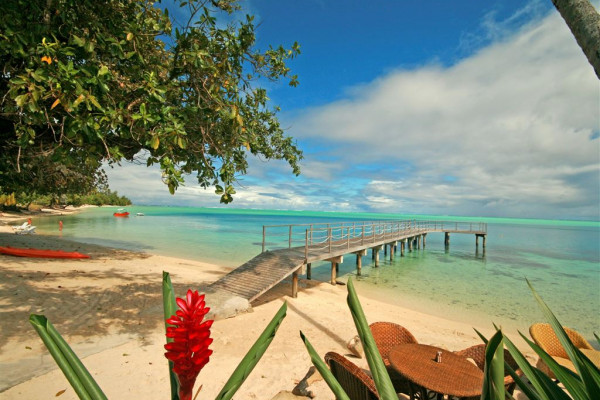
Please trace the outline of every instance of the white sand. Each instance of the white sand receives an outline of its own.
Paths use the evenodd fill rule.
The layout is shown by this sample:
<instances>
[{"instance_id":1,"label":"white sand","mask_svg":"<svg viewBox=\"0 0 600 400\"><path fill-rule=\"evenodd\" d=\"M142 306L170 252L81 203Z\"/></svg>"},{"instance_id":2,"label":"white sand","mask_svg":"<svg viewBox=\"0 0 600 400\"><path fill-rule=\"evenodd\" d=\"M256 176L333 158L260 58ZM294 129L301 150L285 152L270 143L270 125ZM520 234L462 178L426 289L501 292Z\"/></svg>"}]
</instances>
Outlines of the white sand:
<instances>
[{"instance_id":1,"label":"white sand","mask_svg":"<svg viewBox=\"0 0 600 400\"><path fill-rule=\"evenodd\" d=\"M55 260L20 258L0 255L0 330L3 339L0 349L0 399L49 399L64 390L59 399L77 399L76 395L53 361L28 321L30 313L45 314L80 356L109 399L141 398L150 400L169 398L167 363L163 355L164 329L162 318L161 281L163 270L170 272L177 294L182 297L188 287L193 289L211 282L228 272L229 268L193 261L114 250L38 235L14 236L10 227L0 227L0 245L75 250L90 254L91 260ZM253 304L253 312L214 322L212 330L214 355L198 377L197 385L204 385L199 398L214 398L239 362L284 301L288 302L288 313L269 349L236 395L236 399L271 399L281 391L291 391L312 365L299 335L301 329L321 355L331 350L347 355L346 342L357 333L346 303L347 287L323 282L301 280L298 298L290 298L290 282L283 281ZM490 324L479 326L455 322L372 300L359 294L368 322L392 321L407 327L421 343L436 345L451 350L458 350L481 342L473 330L474 326L488 337L493 334ZM334 399L323 380L318 380L309 387L317 399ZM515 335L510 335L522 349L532 354ZM366 360L353 358L354 363L366 367Z\"/></svg>"}]
</instances>

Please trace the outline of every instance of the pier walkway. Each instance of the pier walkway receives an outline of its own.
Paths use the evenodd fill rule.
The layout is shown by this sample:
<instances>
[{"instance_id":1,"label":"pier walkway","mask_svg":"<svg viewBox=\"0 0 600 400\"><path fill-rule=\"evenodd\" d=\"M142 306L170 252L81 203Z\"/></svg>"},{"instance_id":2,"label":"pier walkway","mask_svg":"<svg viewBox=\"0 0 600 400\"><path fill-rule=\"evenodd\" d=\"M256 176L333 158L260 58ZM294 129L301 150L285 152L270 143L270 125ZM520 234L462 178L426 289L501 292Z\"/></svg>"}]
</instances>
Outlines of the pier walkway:
<instances>
[{"instance_id":1,"label":"pier walkway","mask_svg":"<svg viewBox=\"0 0 600 400\"><path fill-rule=\"evenodd\" d=\"M298 287L298 276L306 274L307 279L311 279L311 263L319 261L331 261L331 283L335 284L338 265L346 254L356 254L357 274L361 275L362 259L371 248L375 267L379 267L379 257L381 249L393 259L395 251L400 247L400 255L415 248L425 247L427 233L444 232L444 245L449 246L451 233L475 234L477 247L482 237L484 248L487 234L487 224L481 223L434 221L412 221L377 221L280 225L263 226L262 252L258 255L210 285L213 289L226 291L246 299L251 302L284 279L292 275L292 296L296 298Z\"/></svg>"}]
</instances>

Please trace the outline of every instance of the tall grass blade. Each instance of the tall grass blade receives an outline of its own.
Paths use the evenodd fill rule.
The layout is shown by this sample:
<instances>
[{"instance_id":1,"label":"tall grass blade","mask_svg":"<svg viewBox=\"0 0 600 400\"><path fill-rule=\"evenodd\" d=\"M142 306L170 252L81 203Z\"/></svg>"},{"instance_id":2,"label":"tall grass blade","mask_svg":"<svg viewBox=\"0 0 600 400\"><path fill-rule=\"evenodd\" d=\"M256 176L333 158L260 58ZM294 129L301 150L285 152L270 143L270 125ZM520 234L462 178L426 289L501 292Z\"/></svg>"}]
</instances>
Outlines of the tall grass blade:
<instances>
[{"instance_id":1,"label":"tall grass blade","mask_svg":"<svg viewBox=\"0 0 600 400\"><path fill-rule=\"evenodd\" d=\"M316 351L308 340L302 332L300 332L301 339L304 343L311 358L313 364L321 375L330 388L334 394L337 400L350 400L348 396L343 389L339 383L333 375L325 363L320 357Z\"/></svg>"},{"instance_id":2,"label":"tall grass blade","mask_svg":"<svg viewBox=\"0 0 600 400\"><path fill-rule=\"evenodd\" d=\"M165 325L165 329L170 326L166 321L167 319L176 314L177 306L173 286L168 272L163 271L162 289L164 321ZM179 400L179 383L176 375L173 370L174 363L168 359L169 375L171 394L171 400ZM173 338L166 338L167 343L172 342Z\"/></svg>"},{"instance_id":3,"label":"tall grass blade","mask_svg":"<svg viewBox=\"0 0 600 400\"><path fill-rule=\"evenodd\" d=\"M256 365L272 341L279 327L286 315L287 309L287 304L285 301L271 321L240 363L224 386L220 393L216 397L217 400L228 400L232 398L235 393L243 383Z\"/></svg>"},{"instance_id":4,"label":"tall grass blade","mask_svg":"<svg viewBox=\"0 0 600 400\"><path fill-rule=\"evenodd\" d=\"M362 343L366 358L376 386L380 399L385 400L396 400L398 396L394 388L384 363L382 359L371 332L363 310L355 290L352 279L349 279L347 283L348 292L347 301L349 307Z\"/></svg>"},{"instance_id":5,"label":"tall grass blade","mask_svg":"<svg viewBox=\"0 0 600 400\"><path fill-rule=\"evenodd\" d=\"M80 360L60 334L48 320L45 316L32 314L29 319L32 325L48 349L57 364L79 397L80 399L99 400L106 400L107 398Z\"/></svg>"}]
</instances>

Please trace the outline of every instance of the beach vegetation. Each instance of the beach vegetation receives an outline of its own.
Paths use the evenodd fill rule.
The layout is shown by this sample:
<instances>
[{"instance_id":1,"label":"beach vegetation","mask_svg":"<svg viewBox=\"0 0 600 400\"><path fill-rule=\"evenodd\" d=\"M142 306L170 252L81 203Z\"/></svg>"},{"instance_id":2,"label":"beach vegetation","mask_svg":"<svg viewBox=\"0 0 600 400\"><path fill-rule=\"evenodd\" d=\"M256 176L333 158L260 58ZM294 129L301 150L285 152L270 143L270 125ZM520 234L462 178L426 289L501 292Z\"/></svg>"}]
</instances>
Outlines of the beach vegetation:
<instances>
[{"instance_id":1,"label":"beach vegetation","mask_svg":"<svg viewBox=\"0 0 600 400\"><path fill-rule=\"evenodd\" d=\"M47 194L40 194L36 192L26 192L6 194L0 194L0 209L9 210L16 210L23 209L31 211L39 211L43 208L62 208L70 205L76 207L87 205L103 206L104 205L127 206L132 204L131 200L125 196L120 196L117 191L112 191L106 187L102 189L96 189L84 194L71 194L67 195Z\"/></svg>"},{"instance_id":2,"label":"beach vegetation","mask_svg":"<svg viewBox=\"0 0 600 400\"><path fill-rule=\"evenodd\" d=\"M108 188L103 190L95 190L87 194L81 195L75 194L69 195L64 197L64 201L62 204L72 205L76 207L84 205L95 205L100 206L104 205L127 206L132 204L131 200L125 196L120 196L117 191L112 191Z\"/></svg>"},{"instance_id":3,"label":"beach vegetation","mask_svg":"<svg viewBox=\"0 0 600 400\"><path fill-rule=\"evenodd\" d=\"M14 208L17 204L14 193L10 193L12 194L0 194L0 207L4 209L5 208Z\"/></svg>"},{"instance_id":4,"label":"beach vegetation","mask_svg":"<svg viewBox=\"0 0 600 400\"><path fill-rule=\"evenodd\" d=\"M102 168L128 161L160 166L162 180L172 195L191 173L203 188L214 188L222 203L232 202L237 178L248 170L248 155L286 161L297 176L302 154L291 137L285 135L277 116L279 108L271 104L265 86L271 82L285 81L293 87L299 83L285 63L301 53L297 43L260 50L255 47L255 24L253 15L242 15L238 0L174 0L169 6L154 0L15 0L0 2L0 58L3 68L0 78L0 186L9 192L35 191L40 194L83 194L107 181Z\"/></svg>"},{"instance_id":5,"label":"beach vegetation","mask_svg":"<svg viewBox=\"0 0 600 400\"><path fill-rule=\"evenodd\" d=\"M169 273L163 271L162 287L164 319L166 334L165 356L168 361L171 393L171 400L191 400L195 381L200 371L209 361L212 351L208 348L212 342L209 331L214 320L203 320L210 308L206 307L205 296L189 289L184 298L176 298ZM99 400L107 400L106 396L78 357L56 329L44 315L31 314L29 320L57 364L80 399ZM215 400L230 400L249 376L271 343L287 312L287 303L283 303L261 334L242 359L217 396ZM195 398L201 390L201 386L197 389Z\"/></svg>"},{"instance_id":6,"label":"beach vegetation","mask_svg":"<svg viewBox=\"0 0 600 400\"><path fill-rule=\"evenodd\" d=\"M558 320L529 282L527 282L536 300L576 369L576 373L558 363L545 351L521 333L523 338L546 364L558 380L553 380L549 375L530 364L523 354L503 332L496 327L496 332L489 340L477 332L486 344L486 357L481 400L503 400L513 397L506 392L504 380L505 369L507 370L528 399L543 400L591 400L600 398L600 369L594 364L577 348L573 344ZM398 398L373 337L353 284L350 278L347 285L348 291L347 302L364 349L365 354L380 400L397 400ZM348 396L322 359L302 332L299 332L314 365L320 373L338 400L349 400ZM522 377L504 361L504 350L505 346L514 358L527 380Z\"/></svg>"}]
</instances>

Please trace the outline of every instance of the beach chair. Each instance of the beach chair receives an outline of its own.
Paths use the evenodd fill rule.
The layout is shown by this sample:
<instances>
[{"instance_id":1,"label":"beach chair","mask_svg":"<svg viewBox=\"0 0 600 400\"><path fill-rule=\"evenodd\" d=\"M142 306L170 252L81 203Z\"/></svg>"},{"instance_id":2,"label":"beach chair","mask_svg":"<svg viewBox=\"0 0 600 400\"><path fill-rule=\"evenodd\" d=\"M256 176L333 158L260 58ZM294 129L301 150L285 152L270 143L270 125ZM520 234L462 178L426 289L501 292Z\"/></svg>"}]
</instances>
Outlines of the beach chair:
<instances>
[{"instance_id":1,"label":"beach chair","mask_svg":"<svg viewBox=\"0 0 600 400\"><path fill-rule=\"evenodd\" d=\"M26 228L15 231L16 234L22 235L31 234L35 233L36 226L27 226Z\"/></svg>"},{"instance_id":2,"label":"beach chair","mask_svg":"<svg viewBox=\"0 0 600 400\"><path fill-rule=\"evenodd\" d=\"M539 346L557 361L561 365L575 372L576 370L550 324L546 323L535 323L529 327L530 335L535 343ZM588 350L594 352L593 348L587 340L580 334L576 331L567 327L563 327L574 346L581 350ZM541 359L538 358L537 367L553 379L557 379L554 374ZM591 356L587 352L586 356Z\"/></svg>"},{"instance_id":3,"label":"beach chair","mask_svg":"<svg viewBox=\"0 0 600 400\"><path fill-rule=\"evenodd\" d=\"M405 328L398 324L390 322L375 322L369 326L374 339L395 389L399 393L410 394L411 392L409 381L405 378L392 367L389 360L389 353L393 347L401 344L418 343L415 337Z\"/></svg>"},{"instance_id":4,"label":"beach chair","mask_svg":"<svg viewBox=\"0 0 600 400\"><path fill-rule=\"evenodd\" d=\"M375 384L371 376L362 369L340 354L333 352L328 352L324 358L332 373L351 400L378 400L379 398Z\"/></svg>"},{"instance_id":5,"label":"beach chair","mask_svg":"<svg viewBox=\"0 0 600 400\"><path fill-rule=\"evenodd\" d=\"M484 371L485 363L485 354L486 344L478 344L459 351L453 352L456 354L472 360L474 361L478 368ZM519 369L518 365L508 350L504 349L504 360L520 377L524 373ZM510 374L505 370L504 384L507 392L512 396L516 386L516 383Z\"/></svg>"},{"instance_id":6,"label":"beach chair","mask_svg":"<svg viewBox=\"0 0 600 400\"><path fill-rule=\"evenodd\" d=\"M13 230L16 231L20 231L26 229L29 225L29 223L27 221L22 224L23 225L17 226L12 226Z\"/></svg>"}]
</instances>

